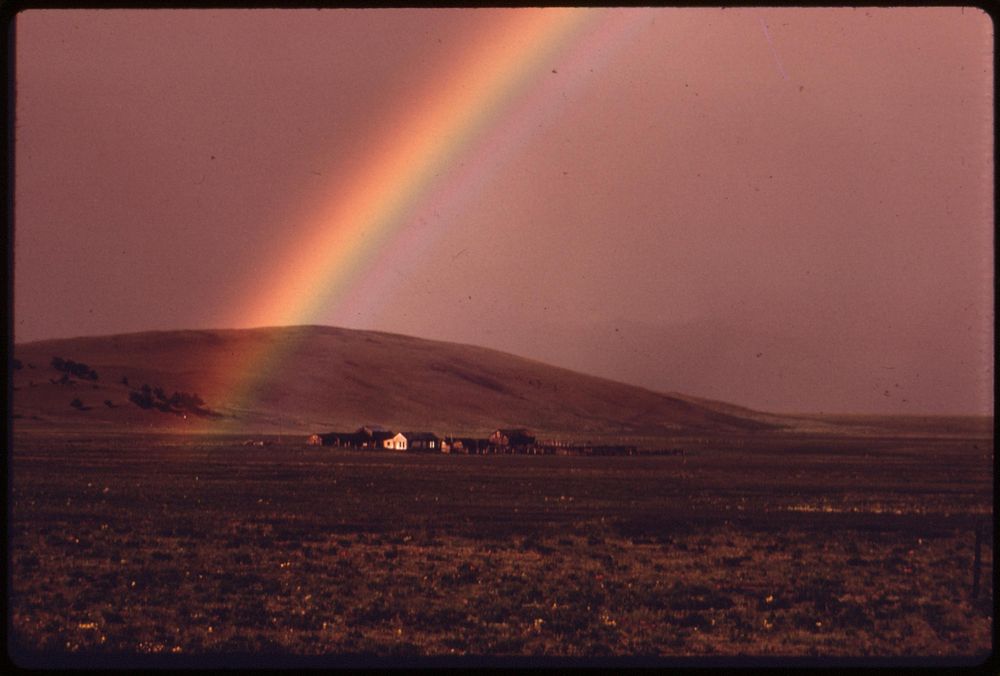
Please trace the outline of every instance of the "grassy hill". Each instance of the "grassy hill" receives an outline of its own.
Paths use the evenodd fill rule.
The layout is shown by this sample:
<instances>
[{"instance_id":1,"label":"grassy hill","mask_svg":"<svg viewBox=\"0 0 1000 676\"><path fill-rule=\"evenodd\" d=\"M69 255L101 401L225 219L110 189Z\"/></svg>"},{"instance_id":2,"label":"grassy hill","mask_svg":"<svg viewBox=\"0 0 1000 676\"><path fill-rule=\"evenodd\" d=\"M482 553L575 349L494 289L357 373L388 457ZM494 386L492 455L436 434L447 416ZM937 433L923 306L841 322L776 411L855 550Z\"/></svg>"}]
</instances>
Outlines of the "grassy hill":
<instances>
[{"instance_id":1,"label":"grassy hill","mask_svg":"<svg viewBox=\"0 0 1000 676\"><path fill-rule=\"evenodd\" d=\"M634 438L774 429L783 419L715 402L657 392L567 370L493 350L393 334L318 326L302 326L245 330L167 331L43 341L16 345L12 406L16 427L99 427L106 430L155 429L258 433L304 433L379 424L396 429L430 430L443 434L485 434L497 427L528 427L540 434L569 439L620 437ZM174 392L197 393L214 416L144 410L128 400L144 384L161 388L167 398ZM53 357L83 364L96 373L97 380L71 375L52 366ZM252 397L240 397L250 377Z\"/></svg>"}]
</instances>

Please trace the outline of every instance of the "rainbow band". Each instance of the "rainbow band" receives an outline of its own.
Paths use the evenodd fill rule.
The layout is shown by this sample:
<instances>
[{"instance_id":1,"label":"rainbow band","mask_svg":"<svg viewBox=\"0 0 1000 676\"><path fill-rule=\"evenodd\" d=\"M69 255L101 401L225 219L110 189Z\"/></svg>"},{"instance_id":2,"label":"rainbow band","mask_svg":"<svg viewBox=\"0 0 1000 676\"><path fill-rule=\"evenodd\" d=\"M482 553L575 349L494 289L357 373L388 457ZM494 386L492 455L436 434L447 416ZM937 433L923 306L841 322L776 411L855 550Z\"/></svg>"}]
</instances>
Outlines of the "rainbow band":
<instances>
[{"instance_id":1,"label":"rainbow band","mask_svg":"<svg viewBox=\"0 0 1000 676\"><path fill-rule=\"evenodd\" d=\"M305 234L277 256L281 276L257 287L264 292L227 322L230 327L285 326L310 323L321 309L328 311L331 303L341 303L351 286L370 265L446 168L499 121L507 108L539 77L549 72L554 59L573 43L573 38L607 17L608 9L548 8L501 11L501 19L456 63L453 71L432 82L425 100L408 103L406 116L391 127L378 146L372 148L365 168L317 209ZM232 355L230 364L219 365L220 372L232 376L225 402L238 410L251 406L259 385L290 346L261 345L254 354Z\"/></svg>"},{"instance_id":2,"label":"rainbow band","mask_svg":"<svg viewBox=\"0 0 1000 676\"><path fill-rule=\"evenodd\" d=\"M500 114L504 100L515 97L534 73L581 27L591 12L571 8L511 10L475 48L475 52L462 55L455 72L434 81L424 101L407 103L407 117L384 136L380 147L372 148L371 159L351 184L335 191L329 204L323 205L312 219L313 229L279 257L288 276L264 287L265 295L229 325L255 326L300 324L326 305L365 268L414 201L420 197L439 172Z\"/></svg>"}]
</instances>

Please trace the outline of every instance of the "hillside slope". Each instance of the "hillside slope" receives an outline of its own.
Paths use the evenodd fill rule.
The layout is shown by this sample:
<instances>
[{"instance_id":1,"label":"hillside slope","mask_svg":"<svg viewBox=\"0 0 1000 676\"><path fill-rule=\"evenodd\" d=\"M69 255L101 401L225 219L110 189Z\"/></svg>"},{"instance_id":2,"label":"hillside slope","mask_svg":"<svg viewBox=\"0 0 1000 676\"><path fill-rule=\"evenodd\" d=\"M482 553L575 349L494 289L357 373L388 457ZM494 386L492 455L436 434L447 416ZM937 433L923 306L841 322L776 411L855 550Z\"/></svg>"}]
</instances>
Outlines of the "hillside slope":
<instances>
[{"instance_id":1,"label":"hillside slope","mask_svg":"<svg viewBox=\"0 0 1000 676\"><path fill-rule=\"evenodd\" d=\"M421 339L402 335L319 326L302 326L243 330L166 331L33 342L15 346L14 355L21 365L13 373L13 411L16 425L95 425L107 428L201 429L209 431L298 432L353 428L374 422L395 429L431 430L443 434L484 434L497 427L528 427L540 434L580 439L612 436L637 437L768 429L779 425L782 419L715 402L657 392L575 372L485 348ZM128 397L144 384L162 388L168 398L173 392L197 393L217 416L179 415L137 407ZM51 365L53 357L85 364L97 374L97 380L68 376Z\"/></svg>"}]
</instances>

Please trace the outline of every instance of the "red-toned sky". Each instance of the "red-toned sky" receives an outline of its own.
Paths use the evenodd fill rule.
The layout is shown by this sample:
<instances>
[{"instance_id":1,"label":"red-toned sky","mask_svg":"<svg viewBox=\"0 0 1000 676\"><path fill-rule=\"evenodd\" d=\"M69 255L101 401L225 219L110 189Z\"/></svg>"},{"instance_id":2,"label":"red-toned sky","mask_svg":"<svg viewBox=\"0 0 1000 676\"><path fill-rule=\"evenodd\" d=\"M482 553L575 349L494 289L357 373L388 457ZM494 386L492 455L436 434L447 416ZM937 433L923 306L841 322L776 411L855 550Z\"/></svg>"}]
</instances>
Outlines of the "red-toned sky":
<instances>
[{"instance_id":1,"label":"red-toned sky","mask_svg":"<svg viewBox=\"0 0 1000 676\"><path fill-rule=\"evenodd\" d=\"M419 246L374 246L365 267L307 321L479 344L636 384L783 412L989 413L993 406L992 22L977 9L636 9L607 16L607 22L627 16L631 32L582 57L569 44L533 66L522 88L495 106L494 119L438 172L439 199L407 215L399 225ZM309 206L335 198L416 102L435 95L476 45L513 10L263 10L121 11L35 10L16 17L15 330L16 341L161 329L239 327L242 310L291 269L277 258L311 228ZM486 142L490 131L513 129L502 153Z\"/></svg>"}]
</instances>

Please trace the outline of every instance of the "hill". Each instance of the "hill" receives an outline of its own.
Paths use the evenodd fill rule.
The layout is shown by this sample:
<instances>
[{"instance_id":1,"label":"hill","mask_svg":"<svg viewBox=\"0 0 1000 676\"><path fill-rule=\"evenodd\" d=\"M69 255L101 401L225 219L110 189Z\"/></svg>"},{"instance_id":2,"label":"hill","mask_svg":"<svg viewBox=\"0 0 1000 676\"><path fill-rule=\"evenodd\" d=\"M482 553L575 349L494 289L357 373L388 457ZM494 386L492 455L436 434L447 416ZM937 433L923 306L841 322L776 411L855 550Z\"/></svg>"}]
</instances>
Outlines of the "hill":
<instances>
[{"instance_id":1,"label":"hill","mask_svg":"<svg viewBox=\"0 0 1000 676\"><path fill-rule=\"evenodd\" d=\"M14 346L13 411L16 425L178 430L303 433L331 429L352 429L364 424L379 424L395 429L431 430L443 434L484 434L498 427L527 427L539 434L571 439L622 437L635 438L761 430L779 427L782 419L729 405L649 390L579 373L489 349L386 333L319 326L299 326L242 330L164 331L31 342ZM175 397L173 407L166 403L174 393L198 396L205 403L195 406ZM140 408L145 384L148 409Z\"/></svg>"}]
</instances>

